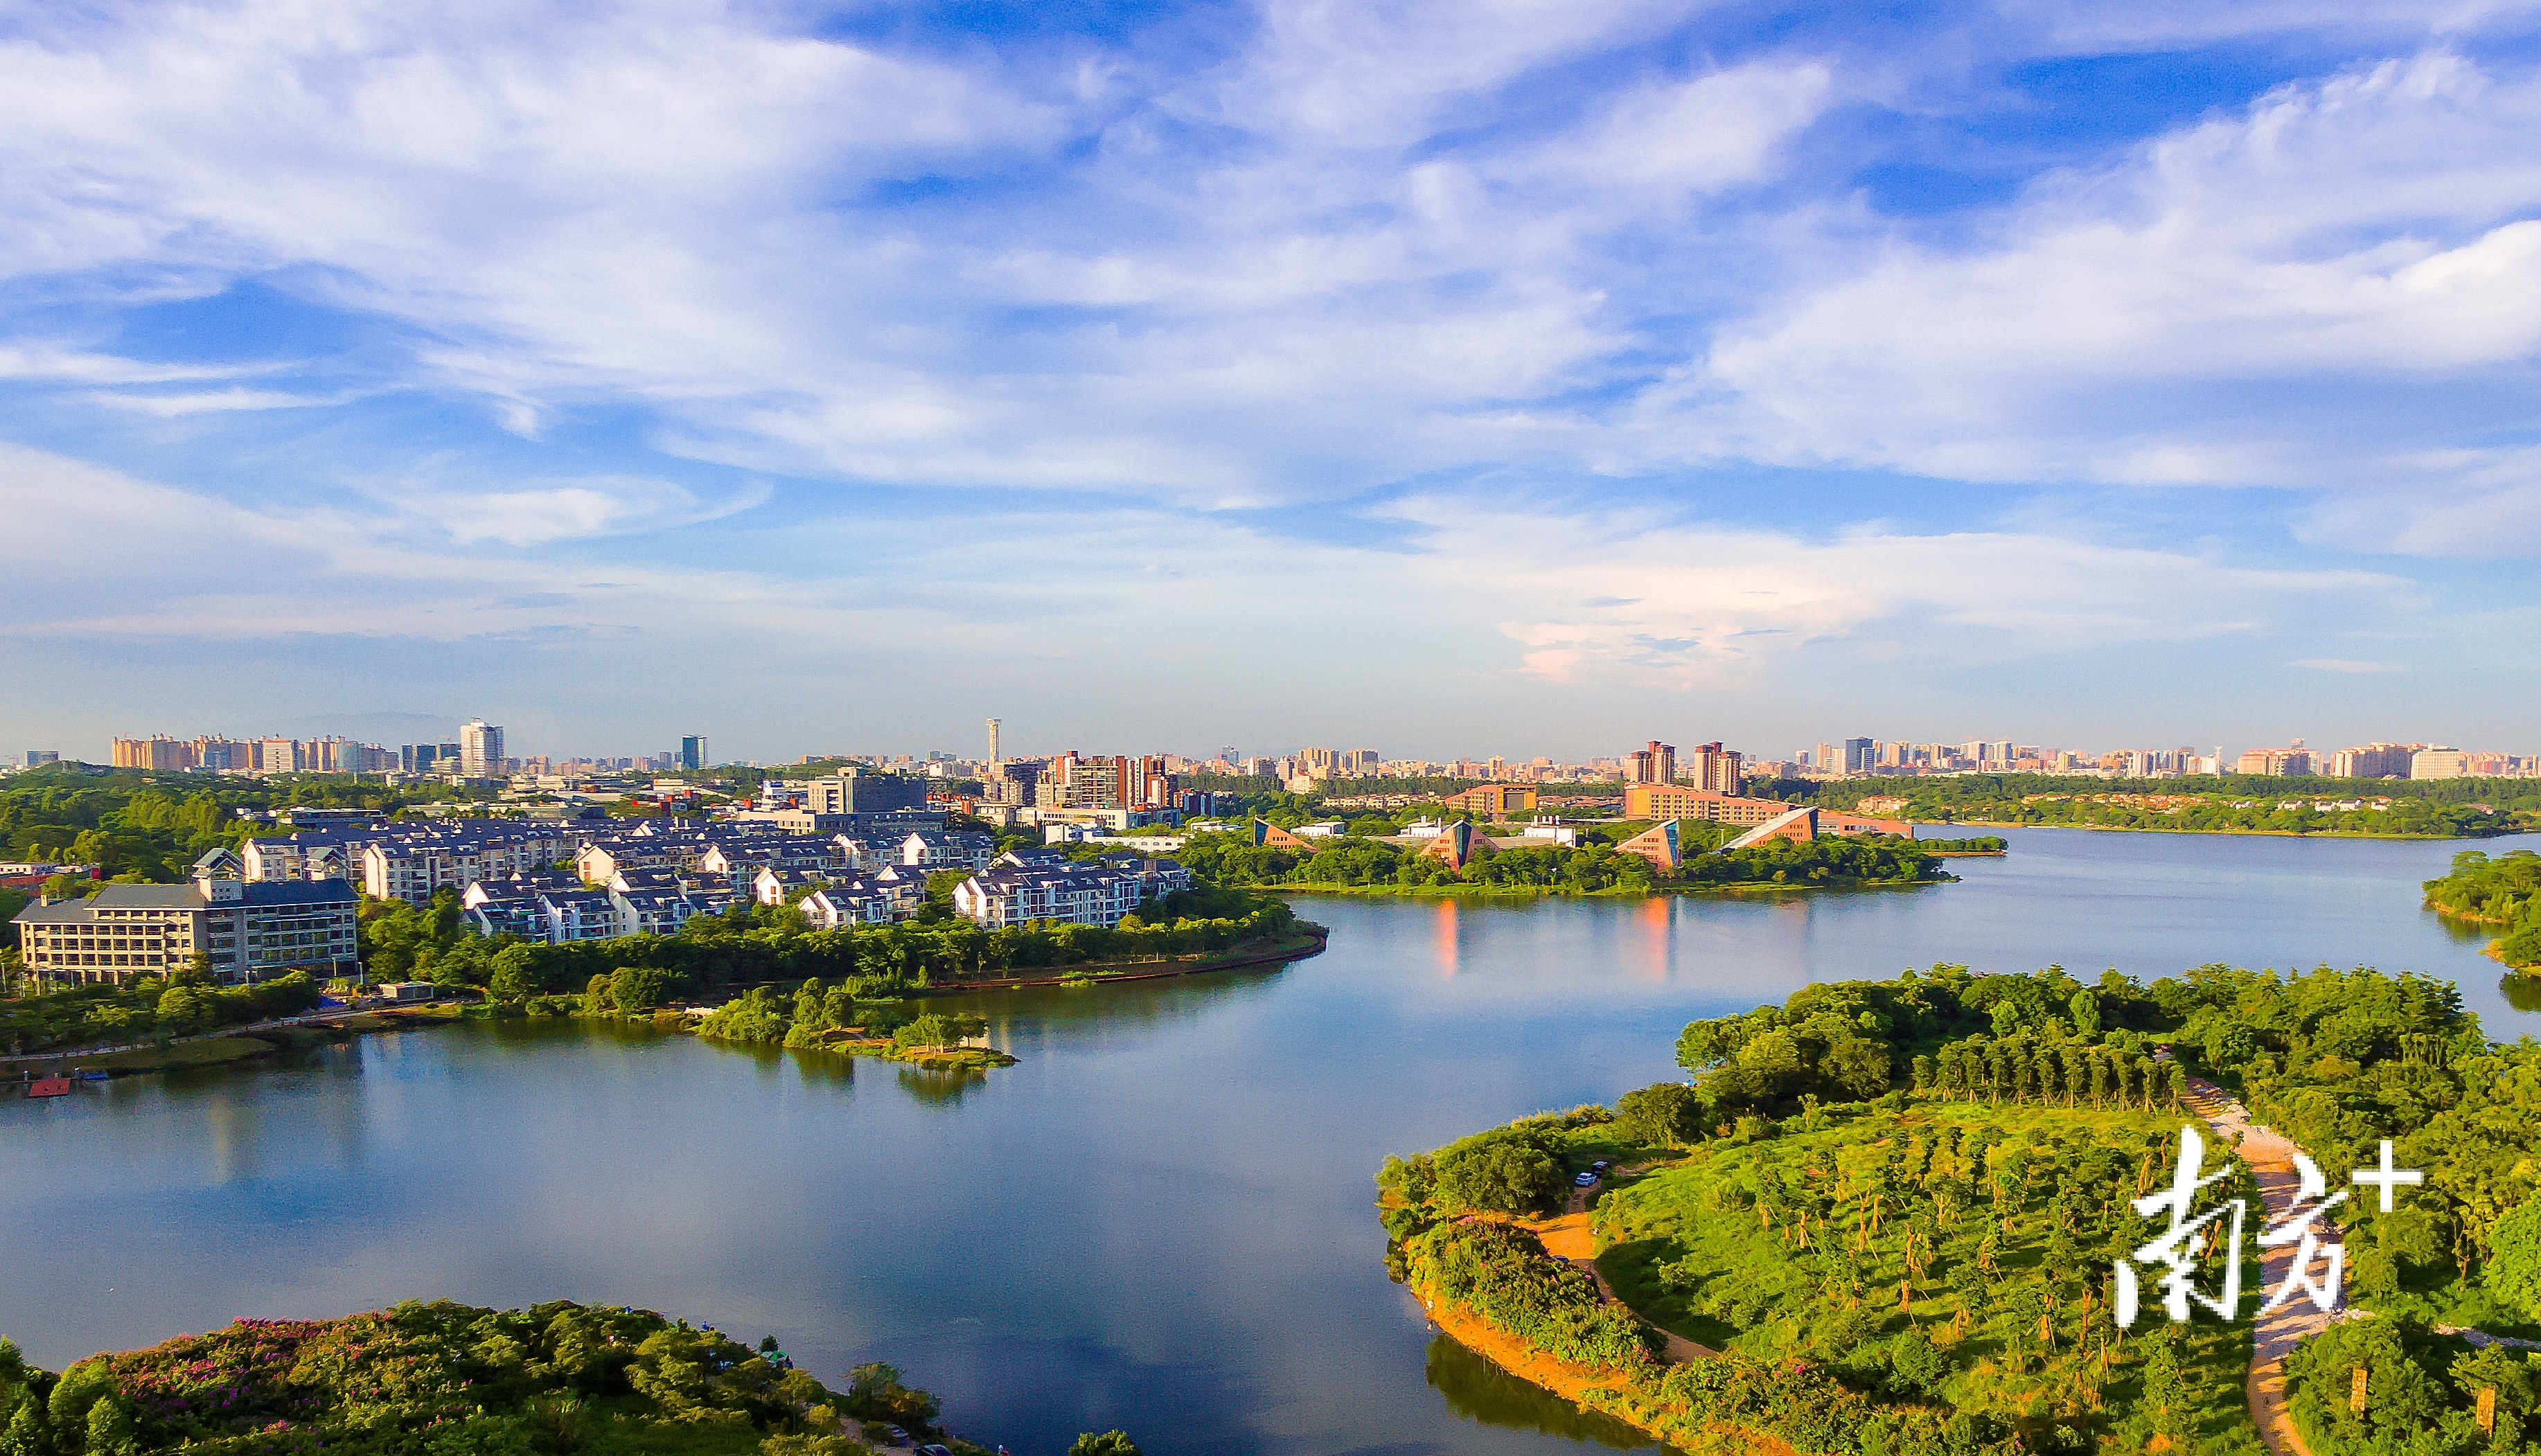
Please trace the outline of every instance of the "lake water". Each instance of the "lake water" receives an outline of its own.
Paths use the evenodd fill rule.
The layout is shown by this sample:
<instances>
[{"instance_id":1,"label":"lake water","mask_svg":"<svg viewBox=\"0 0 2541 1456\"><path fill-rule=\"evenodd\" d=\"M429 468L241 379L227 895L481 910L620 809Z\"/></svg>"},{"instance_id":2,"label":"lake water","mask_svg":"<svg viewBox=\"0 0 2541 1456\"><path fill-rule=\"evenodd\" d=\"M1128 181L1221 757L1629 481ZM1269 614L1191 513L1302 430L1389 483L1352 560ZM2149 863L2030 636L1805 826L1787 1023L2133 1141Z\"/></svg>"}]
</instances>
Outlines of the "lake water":
<instances>
[{"instance_id":1,"label":"lake water","mask_svg":"<svg viewBox=\"0 0 2541 1456\"><path fill-rule=\"evenodd\" d=\"M278 1065L118 1081L49 1102L0 1100L0 1329L47 1366L254 1315L327 1315L434 1295L494 1306L562 1298L661 1308L753 1340L771 1332L816 1374L885 1358L941 1395L958 1431L1023 1453L1059 1452L1078 1430L1126 1426L1151 1453L1533 1453L1633 1443L1429 1335L1416 1305L1384 1278L1370 1178L1378 1162L1533 1110L1611 1098L1667 1075L1682 1023L1778 999L1812 979L1872 977L1947 959L1985 969L2169 974L2210 960L2270 967L2371 964L2452 977L2496 1037L2541 1029L2541 1018L2507 1005L2497 965L2420 907L2419 882L2442 871L2456 844L2011 831L2011 857L1954 861L1963 884L1844 895L1491 906L1318 899L1300 908L1334 929L1329 953L1289 968L1117 987L1004 992L970 1001L1022 1064L968 1083L900 1068L552 1023L467 1026L380 1036Z\"/></svg>"}]
</instances>

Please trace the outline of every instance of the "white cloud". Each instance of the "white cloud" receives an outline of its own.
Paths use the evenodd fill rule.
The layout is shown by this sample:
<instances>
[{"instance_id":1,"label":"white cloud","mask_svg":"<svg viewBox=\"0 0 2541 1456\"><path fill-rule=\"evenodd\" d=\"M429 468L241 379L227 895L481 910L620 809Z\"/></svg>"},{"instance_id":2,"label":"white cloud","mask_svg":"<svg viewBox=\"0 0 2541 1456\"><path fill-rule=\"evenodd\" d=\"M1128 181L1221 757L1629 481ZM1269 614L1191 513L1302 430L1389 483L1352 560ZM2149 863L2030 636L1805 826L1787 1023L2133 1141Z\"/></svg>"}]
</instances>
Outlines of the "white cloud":
<instances>
[{"instance_id":1,"label":"white cloud","mask_svg":"<svg viewBox=\"0 0 2541 1456\"><path fill-rule=\"evenodd\" d=\"M307 396L275 391L232 387L224 390L178 393L141 394L125 392L99 392L88 397L110 406L165 417L179 417L192 414L325 406L344 402L351 395Z\"/></svg>"},{"instance_id":2,"label":"white cloud","mask_svg":"<svg viewBox=\"0 0 2541 1456\"><path fill-rule=\"evenodd\" d=\"M2325 658L2310 658L2291 661L2289 666L2313 670L2352 675L2369 675L2395 673L2403 670L2398 664L2380 661Z\"/></svg>"},{"instance_id":3,"label":"white cloud","mask_svg":"<svg viewBox=\"0 0 2541 1456\"><path fill-rule=\"evenodd\" d=\"M2526 365L2541 348L2541 71L2491 71L2446 52L2280 89L2251 106L2138 147L2108 167L2059 175L2038 184L1978 247L1961 250L1895 240L1870 264L1721 331L1699 364L1642 400L1635 420L1666 448L1694 455L1872 466L1966 479L2351 486L2414 493L2402 456L2450 442L2457 416L2411 400L2409 390L2476 388L2489 370Z\"/></svg>"},{"instance_id":4,"label":"white cloud","mask_svg":"<svg viewBox=\"0 0 2541 1456\"><path fill-rule=\"evenodd\" d=\"M1501 632L1525 648L1525 667L1550 679L1636 674L1681 686L1757 681L1819 647L1879 656L1912 639L1921 660L1976 662L2071 653L2117 642L2181 641L2275 632L2317 612L2363 603L2395 606L2415 595L2404 579L2367 572L2255 569L2177 552L2112 547L2057 536L1995 532L1931 534L1862 530L1819 542L1768 531L1707 528L1631 514L1612 519L1560 511L1477 512L1444 500L1424 500L1404 508L1422 528L1423 571L1440 584L1488 578Z\"/></svg>"},{"instance_id":5,"label":"white cloud","mask_svg":"<svg viewBox=\"0 0 2541 1456\"><path fill-rule=\"evenodd\" d=\"M707 505L682 485L651 477L588 476L571 479L524 482L519 488L468 489L417 487L410 481L378 493L410 516L437 525L462 546L492 541L520 547L568 539L693 525L732 514L763 501L769 492L761 484L719 504Z\"/></svg>"},{"instance_id":6,"label":"white cloud","mask_svg":"<svg viewBox=\"0 0 2541 1456\"><path fill-rule=\"evenodd\" d=\"M0 379L27 381L54 381L95 385L133 385L229 378L248 371L231 367L193 367L147 363L61 344L0 345Z\"/></svg>"}]
</instances>

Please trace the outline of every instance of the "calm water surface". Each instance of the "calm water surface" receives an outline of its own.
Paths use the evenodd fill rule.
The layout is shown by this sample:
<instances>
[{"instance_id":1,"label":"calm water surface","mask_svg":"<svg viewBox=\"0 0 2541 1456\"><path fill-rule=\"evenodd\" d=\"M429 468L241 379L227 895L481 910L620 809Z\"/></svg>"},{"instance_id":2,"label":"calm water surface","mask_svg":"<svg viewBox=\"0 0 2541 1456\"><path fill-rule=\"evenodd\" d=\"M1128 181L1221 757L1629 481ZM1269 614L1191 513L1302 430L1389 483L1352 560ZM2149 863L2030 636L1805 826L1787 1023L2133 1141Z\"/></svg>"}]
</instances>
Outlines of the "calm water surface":
<instances>
[{"instance_id":1,"label":"calm water surface","mask_svg":"<svg viewBox=\"0 0 2541 1456\"><path fill-rule=\"evenodd\" d=\"M2009 859L1957 861L1964 884L1839 896L1489 907L1321 899L1301 907L1335 930L1328 954L1277 973L1231 973L1144 986L1003 993L971 1002L1023 1063L982 1080L548 1023L470 1026L375 1037L282 1066L116 1081L47 1103L0 1100L0 1328L46 1365L255 1315L329 1315L431 1295L495 1306L564 1298L663 1308L751 1339L769 1332L821 1375L882 1357L943 1395L958 1430L1025 1453L1058 1452L1078 1430L1124 1425L1154 1453L1538 1452L1633 1443L1429 1335L1415 1306L1384 1278L1369 1177L1379 1161L1533 1110L1603 1099L1674 1073L1671 1045L1685 1020L1774 1001L1813 979L1878 976L1946 958L1986 969L2169 974L2210 960L2268 967L2369 964L2450 977L2498 1037L2541 1027L2505 1002L2497 966L2420 908L2418 883L2441 871L2457 845L2016 831Z\"/></svg>"}]
</instances>

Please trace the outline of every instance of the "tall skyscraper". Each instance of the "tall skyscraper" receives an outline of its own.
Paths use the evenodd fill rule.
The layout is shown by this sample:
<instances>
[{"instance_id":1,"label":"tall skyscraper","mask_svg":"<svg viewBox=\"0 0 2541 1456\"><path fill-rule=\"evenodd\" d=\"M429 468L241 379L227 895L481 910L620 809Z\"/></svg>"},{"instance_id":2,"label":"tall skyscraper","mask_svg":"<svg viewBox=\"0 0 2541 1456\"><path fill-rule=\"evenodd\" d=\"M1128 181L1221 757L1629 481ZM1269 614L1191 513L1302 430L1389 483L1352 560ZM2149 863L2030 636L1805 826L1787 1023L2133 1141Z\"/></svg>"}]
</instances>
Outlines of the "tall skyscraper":
<instances>
[{"instance_id":1,"label":"tall skyscraper","mask_svg":"<svg viewBox=\"0 0 2541 1456\"><path fill-rule=\"evenodd\" d=\"M1864 737L1844 740L1844 768L1848 775L1869 773L1877 766L1874 740Z\"/></svg>"},{"instance_id":2,"label":"tall skyscraper","mask_svg":"<svg viewBox=\"0 0 2541 1456\"><path fill-rule=\"evenodd\" d=\"M986 719L988 755L987 762L992 765L1000 761L1000 752L999 737L1001 724L999 719L991 717Z\"/></svg>"},{"instance_id":3,"label":"tall skyscraper","mask_svg":"<svg viewBox=\"0 0 2541 1456\"><path fill-rule=\"evenodd\" d=\"M1692 751L1677 771L1677 778L1705 791L1736 796L1744 792L1743 755L1727 749L1718 741L1702 745Z\"/></svg>"},{"instance_id":4,"label":"tall skyscraper","mask_svg":"<svg viewBox=\"0 0 2541 1456\"><path fill-rule=\"evenodd\" d=\"M503 774L505 761L504 730L479 718L463 725L460 743L460 769L468 777L491 777Z\"/></svg>"},{"instance_id":5,"label":"tall skyscraper","mask_svg":"<svg viewBox=\"0 0 2541 1456\"><path fill-rule=\"evenodd\" d=\"M1651 740L1644 749L1635 751L1629 756L1628 782L1647 784L1673 784L1676 776L1675 748Z\"/></svg>"},{"instance_id":6,"label":"tall skyscraper","mask_svg":"<svg viewBox=\"0 0 2541 1456\"><path fill-rule=\"evenodd\" d=\"M707 738L701 734L682 736L678 757L680 768L692 770L705 768L708 764Z\"/></svg>"}]
</instances>

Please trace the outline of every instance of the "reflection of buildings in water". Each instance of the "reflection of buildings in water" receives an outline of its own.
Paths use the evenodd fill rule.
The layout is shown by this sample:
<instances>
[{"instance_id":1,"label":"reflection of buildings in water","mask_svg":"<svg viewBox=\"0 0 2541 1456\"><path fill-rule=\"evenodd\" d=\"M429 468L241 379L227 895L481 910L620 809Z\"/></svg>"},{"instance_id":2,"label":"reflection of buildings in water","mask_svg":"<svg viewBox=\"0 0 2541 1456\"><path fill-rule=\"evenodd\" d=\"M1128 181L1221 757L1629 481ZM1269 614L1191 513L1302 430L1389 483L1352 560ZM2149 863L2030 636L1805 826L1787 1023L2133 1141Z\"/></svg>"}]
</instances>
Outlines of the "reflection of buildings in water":
<instances>
[{"instance_id":1,"label":"reflection of buildings in water","mask_svg":"<svg viewBox=\"0 0 2541 1456\"><path fill-rule=\"evenodd\" d=\"M1641 966L1637 969L1640 979L1662 983L1668 980L1672 961L1674 909L1676 898L1672 895L1651 895L1634 909L1633 917L1641 947Z\"/></svg>"},{"instance_id":2,"label":"reflection of buildings in water","mask_svg":"<svg viewBox=\"0 0 2541 1456\"><path fill-rule=\"evenodd\" d=\"M1459 970L1459 908L1453 899L1443 898L1436 903L1433 913L1433 946L1442 979L1452 979Z\"/></svg>"}]
</instances>

